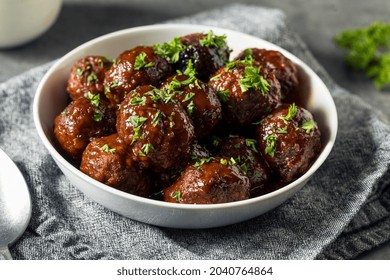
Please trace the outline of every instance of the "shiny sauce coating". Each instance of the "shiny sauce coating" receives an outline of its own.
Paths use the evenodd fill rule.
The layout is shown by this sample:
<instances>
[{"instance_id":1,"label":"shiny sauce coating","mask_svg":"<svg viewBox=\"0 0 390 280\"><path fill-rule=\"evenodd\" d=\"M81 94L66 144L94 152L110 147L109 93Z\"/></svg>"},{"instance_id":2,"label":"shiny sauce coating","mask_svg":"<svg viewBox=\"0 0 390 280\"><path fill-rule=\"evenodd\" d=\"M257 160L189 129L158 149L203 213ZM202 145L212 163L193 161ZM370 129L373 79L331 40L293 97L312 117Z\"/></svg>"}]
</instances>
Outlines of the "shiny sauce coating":
<instances>
[{"instance_id":1,"label":"shiny sauce coating","mask_svg":"<svg viewBox=\"0 0 390 280\"><path fill-rule=\"evenodd\" d=\"M96 180L124 192L174 203L197 204L210 204L231 202L252 198L278 189L295 180L309 169L321 151L321 133L313 115L306 109L310 103L310 92L304 71L279 51L253 48L242 51L236 59L229 61L230 50L224 36L217 36L211 32L184 35L167 44L150 46L138 46L121 52L115 60L111 61L102 56L87 56L76 61L70 72L66 90L72 102L54 119L54 136L60 151L87 175Z\"/></svg>"}]
</instances>

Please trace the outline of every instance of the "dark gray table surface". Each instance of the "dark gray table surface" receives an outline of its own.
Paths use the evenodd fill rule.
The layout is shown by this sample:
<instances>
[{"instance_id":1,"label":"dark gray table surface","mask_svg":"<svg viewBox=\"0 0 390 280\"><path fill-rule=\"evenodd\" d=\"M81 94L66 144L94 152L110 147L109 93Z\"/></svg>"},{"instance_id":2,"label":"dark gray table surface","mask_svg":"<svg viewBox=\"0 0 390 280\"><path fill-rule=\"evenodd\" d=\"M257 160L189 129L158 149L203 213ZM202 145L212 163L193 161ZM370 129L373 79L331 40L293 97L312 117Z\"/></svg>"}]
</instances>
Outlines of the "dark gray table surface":
<instances>
[{"instance_id":1,"label":"dark gray table surface","mask_svg":"<svg viewBox=\"0 0 390 280\"><path fill-rule=\"evenodd\" d=\"M62 56L75 47L91 39L109 32L140 25L151 24L174 18L191 14L231 3L237 2L279 8L285 12L291 28L301 36L313 54L338 84L360 97L383 113L383 119L390 121L390 88L379 93L369 80L360 73L354 73L345 66L343 59L343 51L336 47L333 41L334 34L341 30L364 26L374 21L389 21L390 7L390 1L386 0L355 1L349 0L314 0L310 1L302 0L279 1L267 0L189 0L185 1L170 0L65 0L58 19L52 28L41 37L26 45L8 50L0 50L0 83L29 69ZM369 252L363 254L358 259L390 259L390 241ZM52 47L53 41L57 43L55 48Z\"/></svg>"}]
</instances>

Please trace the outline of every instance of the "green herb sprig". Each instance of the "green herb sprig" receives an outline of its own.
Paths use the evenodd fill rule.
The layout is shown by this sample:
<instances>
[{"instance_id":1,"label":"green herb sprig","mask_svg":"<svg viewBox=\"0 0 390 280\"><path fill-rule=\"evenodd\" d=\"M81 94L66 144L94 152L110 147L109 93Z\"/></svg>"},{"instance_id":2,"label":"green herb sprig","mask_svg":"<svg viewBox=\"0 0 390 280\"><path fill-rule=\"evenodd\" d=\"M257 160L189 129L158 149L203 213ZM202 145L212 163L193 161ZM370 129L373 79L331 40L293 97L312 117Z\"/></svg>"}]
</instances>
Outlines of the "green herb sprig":
<instances>
[{"instance_id":1,"label":"green herb sprig","mask_svg":"<svg viewBox=\"0 0 390 280\"><path fill-rule=\"evenodd\" d=\"M382 90L386 86L390 84L390 23L374 22L370 26L361 28L345 30L338 33L335 37L335 42L338 46L347 50L345 59L347 64L354 70L362 71L369 77L373 79L374 84L378 90Z\"/></svg>"},{"instance_id":2,"label":"green herb sprig","mask_svg":"<svg viewBox=\"0 0 390 280\"><path fill-rule=\"evenodd\" d=\"M171 63L175 63L179 61L180 53L181 51L185 50L186 46L181 43L181 38L179 37L175 37L172 41L163 43L162 45L160 44L155 44L153 47L155 53L165 58L171 62Z\"/></svg>"},{"instance_id":3,"label":"green herb sprig","mask_svg":"<svg viewBox=\"0 0 390 280\"><path fill-rule=\"evenodd\" d=\"M136 58L135 60L134 67L135 70L139 70L144 67L145 68L151 67L153 66L153 62L146 62L145 59L147 55L145 52L141 52Z\"/></svg>"}]
</instances>

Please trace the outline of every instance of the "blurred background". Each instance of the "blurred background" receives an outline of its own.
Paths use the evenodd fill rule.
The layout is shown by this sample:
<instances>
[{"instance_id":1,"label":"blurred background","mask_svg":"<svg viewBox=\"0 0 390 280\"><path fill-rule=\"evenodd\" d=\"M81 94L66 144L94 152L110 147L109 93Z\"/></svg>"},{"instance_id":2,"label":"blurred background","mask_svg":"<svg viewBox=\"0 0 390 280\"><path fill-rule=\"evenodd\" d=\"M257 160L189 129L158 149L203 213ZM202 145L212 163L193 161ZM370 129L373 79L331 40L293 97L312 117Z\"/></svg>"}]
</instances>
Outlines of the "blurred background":
<instances>
[{"instance_id":1,"label":"blurred background","mask_svg":"<svg viewBox=\"0 0 390 280\"><path fill-rule=\"evenodd\" d=\"M77 46L95 37L114 31L135 26L159 23L166 20L189 15L232 3L243 3L264 6L281 9L286 15L290 29L299 34L315 57L324 67L333 79L340 85L360 97L383 113L385 119L390 120L390 92L388 88L384 91L378 92L370 81L361 73L352 72L344 63L344 52L335 45L333 39L336 33L342 30L366 26L375 21L389 21L390 9L390 0L355 1L347 0L286 0L282 1L268 0L243 0L239 1L229 0L111 0L63 0L62 8L54 25L43 35L27 44L15 48L5 49L0 49L0 83L29 69L60 57ZM390 244L386 244L373 252L366 254L361 258L384 258L390 259Z\"/></svg>"},{"instance_id":2,"label":"blurred background","mask_svg":"<svg viewBox=\"0 0 390 280\"><path fill-rule=\"evenodd\" d=\"M291 29L300 35L314 55L329 73L337 83L362 97L365 101L381 109L390 119L389 100L389 92L374 93L377 91L363 74L353 72L344 65L343 56L343 51L335 46L333 38L336 33L341 30L365 26L375 21L388 21L390 12L390 1L386 0L355 1L347 0L310 0L284 0L280 1L268 0L189 0L183 1L175 0L63 0L62 9L57 20L50 30L37 39L24 46L7 50L0 50L0 82L31 68L59 57L80 44L88 40L112 31L140 25L158 23L172 18L184 16L232 3L243 3L278 8L285 12ZM370 98L372 94L376 95L375 99ZM52 48L54 41L56 46Z\"/></svg>"}]
</instances>

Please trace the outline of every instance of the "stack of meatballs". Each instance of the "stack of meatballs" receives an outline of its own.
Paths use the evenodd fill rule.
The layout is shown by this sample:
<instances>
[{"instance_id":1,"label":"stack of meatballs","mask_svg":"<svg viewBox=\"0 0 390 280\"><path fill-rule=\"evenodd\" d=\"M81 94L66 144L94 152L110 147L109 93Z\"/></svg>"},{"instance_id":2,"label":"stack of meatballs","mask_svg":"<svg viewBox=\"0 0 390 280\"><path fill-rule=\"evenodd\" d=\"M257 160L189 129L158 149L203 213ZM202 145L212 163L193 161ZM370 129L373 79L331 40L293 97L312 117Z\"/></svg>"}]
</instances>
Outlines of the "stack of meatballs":
<instances>
[{"instance_id":1,"label":"stack of meatballs","mask_svg":"<svg viewBox=\"0 0 390 280\"><path fill-rule=\"evenodd\" d=\"M135 195L176 203L199 204L223 203L242 200L261 195L287 184L306 172L321 150L320 132L311 112L296 104L300 94L298 72L294 63L278 51L254 48L243 50L234 60L229 60L231 51L226 42L226 36L217 36L211 31L207 33L195 33L175 38L170 42L148 46L139 46L123 52L114 60L95 55L87 56L75 62L71 70L66 89L71 99L68 105L54 120L54 137L63 155L89 176L116 189Z\"/></svg>"}]
</instances>

